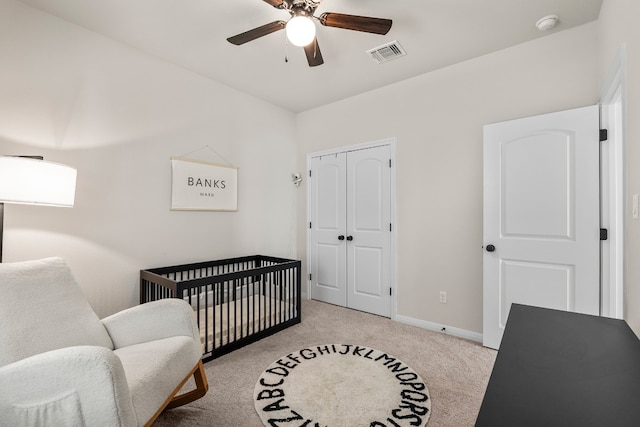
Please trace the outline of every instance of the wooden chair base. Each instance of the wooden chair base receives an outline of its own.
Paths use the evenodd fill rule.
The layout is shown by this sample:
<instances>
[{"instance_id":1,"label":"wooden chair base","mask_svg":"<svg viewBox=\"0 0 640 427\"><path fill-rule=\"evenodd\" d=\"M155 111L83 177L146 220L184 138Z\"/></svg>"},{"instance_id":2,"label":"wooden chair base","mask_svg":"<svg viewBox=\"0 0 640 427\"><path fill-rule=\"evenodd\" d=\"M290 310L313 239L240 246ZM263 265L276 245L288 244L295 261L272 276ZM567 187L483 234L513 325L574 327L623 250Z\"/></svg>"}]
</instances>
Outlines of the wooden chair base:
<instances>
[{"instance_id":1,"label":"wooden chair base","mask_svg":"<svg viewBox=\"0 0 640 427\"><path fill-rule=\"evenodd\" d=\"M204 396L208 390L208 383L202 361L200 360L193 369L176 388L154 415L145 425L145 427L151 426L152 424L165 409L172 409L194 401ZM193 375L196 385L196 389L189 391L177 396L176 395L180 390Z\"/></svg>"},{"instance_id":2,"label":"wooden chair base","mask_svg":"<svg viewBox=\"0 0 640 427\"><path fill-rule=\"evenodd\" d=\"M188 376L183 381L172 395L171 399L168 403L165 409L172 409L186 404L196 400L204 396L208 390L208 384L202 361L200 361ZM196 389L182 394L178 396L174 396L192 375L193 376L196 384Z\"/></svg>"}]
</instances>

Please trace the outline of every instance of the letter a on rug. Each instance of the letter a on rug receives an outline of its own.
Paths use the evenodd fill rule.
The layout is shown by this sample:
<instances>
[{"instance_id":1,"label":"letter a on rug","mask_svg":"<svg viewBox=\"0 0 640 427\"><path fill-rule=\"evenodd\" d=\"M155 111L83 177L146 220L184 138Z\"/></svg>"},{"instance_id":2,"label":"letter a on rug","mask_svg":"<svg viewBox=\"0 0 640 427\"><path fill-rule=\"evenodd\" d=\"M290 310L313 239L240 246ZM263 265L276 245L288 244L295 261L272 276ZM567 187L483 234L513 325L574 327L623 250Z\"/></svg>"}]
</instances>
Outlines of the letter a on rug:
<instances>
[{"instance_id":1,"label":"letter a on rug","mask_svg":"<svg viewBox=\"0 0 640 427\"><path fill-rule=\"evenodd\" d=\"M386 427L425 426L430 416L431 403L427 386L416 372L401 361L386 352L362 346L346 344L330 344L309 347L284 356L273 363L262 373L256 384L254 391L255 408L265 426L346 427L364 426L375 427Z\"/></svg>"}]
</instances>

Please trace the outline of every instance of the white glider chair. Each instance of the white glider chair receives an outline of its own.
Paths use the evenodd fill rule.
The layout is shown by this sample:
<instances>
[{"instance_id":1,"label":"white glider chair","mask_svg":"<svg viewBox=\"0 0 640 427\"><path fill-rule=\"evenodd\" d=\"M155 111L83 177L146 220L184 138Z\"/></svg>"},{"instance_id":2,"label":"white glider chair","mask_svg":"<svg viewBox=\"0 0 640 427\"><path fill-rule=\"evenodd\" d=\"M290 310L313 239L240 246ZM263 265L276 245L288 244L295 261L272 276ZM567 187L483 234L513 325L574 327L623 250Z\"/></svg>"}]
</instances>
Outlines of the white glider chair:
<instances>
[{"instance_id":1,"label":"white glider chair","mask_svg":"<svg viewBox=\"0 0 640 427\"><path fill-rule=\"evenodd\" d=\"M183 405L201 397L207 392L208 386L202 363L200 337L192 309L184 300L166 299L133 307L100 320L92 309L62 258L47 258L42 260L0 264L0 426L150 426L164 409ZM187 386L188 391L176 397L182 386L193 376L196 386Z\"/></svg>"}]
</instances>

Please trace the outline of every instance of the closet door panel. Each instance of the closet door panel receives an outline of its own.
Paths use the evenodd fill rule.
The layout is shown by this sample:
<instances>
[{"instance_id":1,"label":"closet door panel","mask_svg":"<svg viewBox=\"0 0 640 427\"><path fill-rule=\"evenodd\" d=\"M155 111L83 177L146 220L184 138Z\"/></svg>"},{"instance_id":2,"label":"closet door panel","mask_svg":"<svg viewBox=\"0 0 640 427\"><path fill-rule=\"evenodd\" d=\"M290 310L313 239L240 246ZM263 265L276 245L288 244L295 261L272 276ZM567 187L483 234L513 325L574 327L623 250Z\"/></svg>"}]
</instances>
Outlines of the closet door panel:
<instances>
[{"instance_id":1,"label":"closet door panel","mask_svg":"<svg viewBox=\"0 0 640 427\"><path fill-rule=\"evenodd\" d=\"M368 149L349 152L347 158L347 289L347 303L348 307L388 317L391 315L391 298L390 293L391 279L390 258L391 240L390 221L391 215L390 192L390 146L382 146Z\"/></svg>"},{"instance_id":2,"label":"closet door panel","mask_svg":"<svg viewBox=\"0 0 640 427\"><path fill-rule=\"evenodd\" d=\"M311 171L312 175L311 186L311 242L310 249L311 263L310 267L311 279L311 298L343 306L347 305L346 292L346 241L344 237L346 226L346 153L334 155L318 157L311 159Z\"/></svg>"}]
</instances>

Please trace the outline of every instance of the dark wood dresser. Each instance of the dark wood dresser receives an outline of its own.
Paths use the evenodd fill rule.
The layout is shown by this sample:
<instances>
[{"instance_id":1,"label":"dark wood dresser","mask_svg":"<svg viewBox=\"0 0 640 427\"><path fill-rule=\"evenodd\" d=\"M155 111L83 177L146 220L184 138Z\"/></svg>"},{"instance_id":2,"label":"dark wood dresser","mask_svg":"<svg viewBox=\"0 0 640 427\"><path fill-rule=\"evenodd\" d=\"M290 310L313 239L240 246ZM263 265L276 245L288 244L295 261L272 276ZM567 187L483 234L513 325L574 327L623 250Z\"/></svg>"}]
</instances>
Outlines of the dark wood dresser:
<instances>
[{"instance_id":1,"label":"dark wood dresser","mask_svg":"<svg viewBox=\"0 0 640 427\"><path fill-rule=\"evenodd\" d=\"M476 427L553 427L593 426L604 427L640 427L640 341L625 321L522 305L512 304L501 344L476 423Z\"/></svg>"}]
</instances>

